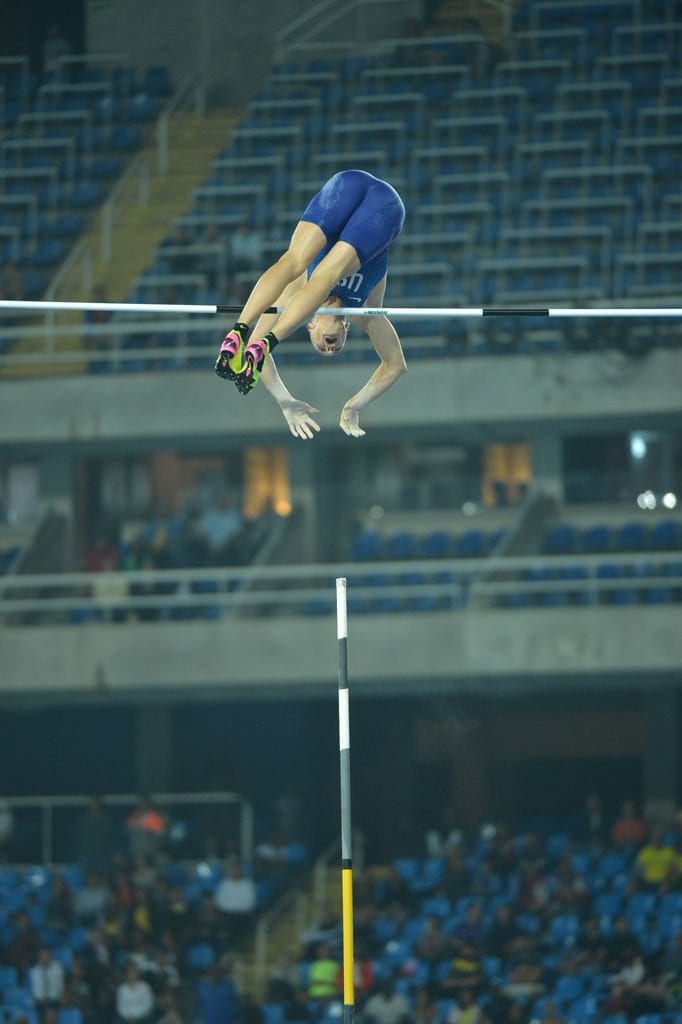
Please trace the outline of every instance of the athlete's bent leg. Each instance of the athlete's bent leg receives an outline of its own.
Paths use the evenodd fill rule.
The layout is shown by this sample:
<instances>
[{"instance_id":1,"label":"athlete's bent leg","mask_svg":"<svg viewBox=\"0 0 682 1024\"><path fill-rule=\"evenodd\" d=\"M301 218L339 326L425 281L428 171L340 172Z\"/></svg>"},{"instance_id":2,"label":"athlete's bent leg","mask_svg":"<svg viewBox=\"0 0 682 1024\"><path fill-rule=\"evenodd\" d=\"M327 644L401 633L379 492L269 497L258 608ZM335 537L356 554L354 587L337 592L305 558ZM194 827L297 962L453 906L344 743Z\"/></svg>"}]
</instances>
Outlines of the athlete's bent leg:
<instances>
[{"instance_id":1,"label":"athlete's bent leg","mask_svg":"<svg viewBox=\"0 0 682 1024\"><path fill-rule=\"evenodd\" d=\"M254 287L236 323L224 339L214 368L220 377L234 380L244 371L243 354L250 330L258 319L272 304L287 286L305 271L307 267L328 242L318 225L302 220L297 224L285 253L263 273Z\"/></svg>"},{"instance_id":2,"label":"athlete's bent leg","mask_svg":"<svg viewBox=\"0 0 682 1024\"><path fill-rule=\"evenodd\" d=\"M272 329L263 339L255 339L249 343L244 351L244 367L242 383L244 391L248 392L257 382L265 360L275 346L309 318L321 305L342 278L357 271L361 264L356 251L350 244L341 241L336 243L315 269L309 280L301 287L288 303Z\"/></svg>"}]
</instances>

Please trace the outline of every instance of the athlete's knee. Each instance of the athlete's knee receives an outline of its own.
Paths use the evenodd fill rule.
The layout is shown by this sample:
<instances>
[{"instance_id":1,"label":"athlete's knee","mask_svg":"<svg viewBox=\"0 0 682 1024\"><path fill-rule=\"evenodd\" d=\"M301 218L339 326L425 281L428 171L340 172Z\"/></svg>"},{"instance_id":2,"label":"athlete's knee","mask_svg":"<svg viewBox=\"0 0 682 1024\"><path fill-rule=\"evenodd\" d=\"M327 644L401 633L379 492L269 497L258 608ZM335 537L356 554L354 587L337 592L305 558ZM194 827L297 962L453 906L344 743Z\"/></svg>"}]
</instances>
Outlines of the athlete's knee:
<instances>
[{"instance_id":1,"label":"athlete's knee","mask_svg":"<svg viewBox=\"0 0 682 1024\"><path fill-rule=\"evenodd\" d=\"M307 264L304 255L295 249L289 248L281 256L278 261L279 265L285 269L291 280L293 280L300 275L306 270Z\"/></svg>"}]
</instances>

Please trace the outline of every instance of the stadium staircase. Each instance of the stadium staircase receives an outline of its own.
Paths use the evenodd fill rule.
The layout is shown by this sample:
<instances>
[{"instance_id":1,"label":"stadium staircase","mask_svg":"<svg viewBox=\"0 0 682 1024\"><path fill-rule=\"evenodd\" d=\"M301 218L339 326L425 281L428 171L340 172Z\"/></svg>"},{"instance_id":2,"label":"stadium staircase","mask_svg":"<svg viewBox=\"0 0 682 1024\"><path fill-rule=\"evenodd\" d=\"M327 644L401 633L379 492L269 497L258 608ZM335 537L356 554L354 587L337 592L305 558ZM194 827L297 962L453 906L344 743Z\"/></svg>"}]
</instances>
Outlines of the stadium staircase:
<instances>
[{"instance_id":1,"label":"stadium staircase","mask_svg":"<svg viewBox=\"0 0 682 1024\"><path fill-rule=\"evenodd\" d=\"M218 110L201 115L191 112L177 112L169 141L168 172L165 176L157 171L151 177L149 202L146 207L132 206L122 215L113 230L112 247L113 255L110 263L97 262L94 272L95 281L104 287L111 301L122 301L145 266L151 261L158 246L175 221L185 210L193 192L207 176L212 161L225 145L242 114L234 111ZM92 243L93 251L98 251L100 225L99 217L86 237ZM74 273L74 282L64 287L71 294L82 293L82 283ZM156 143L151 141L146 154L152 167L156 162Z\"/></svg>"},{"instance_id":2,"label":"stadium staircase","mask_svg":"<svg viewBox=\"0 0 682 1024\"><path fill-rule=\"evenodd\" d=\"M99 212L83 237L84 245L97 255L93 271L93 280L103 288L109 301L124 300L138 276L152 259L157 248L176 220L186 209L194 191L206 177L212 162L227 143L235 126L243 115L236 111L222 109L201 115L190 111L175 112L168 145L168 173L158 171L157 144L153 136L142 155L153 169L149 183L149 201L144 207L135 202L127 205L112 228L111 261L104 262L99 251L103 212ZM81 301L91 298L84 289L81 265L77 263L62 280L58 297ZM56 348L82 348L81 338L57 338ZM23 366L15 373L11 367L3 370L3 376L30 376L32 368ZM35 342L28 338L15 346L16 353L35 349ZM58 363L49 367L51 373L74 372L73 362L62 369ZM45 376L46 365L35 365L35 375ZM79 314L72 314L74 324L80 321Z\"/></svg>"},{"instance_id":3,"label":"stadium staircase","mask_svg":"<svg viewBox=\"0 0 682 1024\"><path fill-rule=\"evenodd\" d=\"M314 868L300 878L296 890L290 890L281 901L279 907L269 913L267 920L267 941L264 972L259 972L257 965L257 955L241 958L240 979L243 989L261 1000L266 1000L268 981L275 966L285 953L294 961L300 956L303 944L301 938L306 929L311 928L315 923L316 914L325 906L341 908L341 887L340 872L328 869L324 874L324 880L321 892L316 889ZM303 901L305 924L302 933L300 902Z\"/></svg>"}]
</instances>

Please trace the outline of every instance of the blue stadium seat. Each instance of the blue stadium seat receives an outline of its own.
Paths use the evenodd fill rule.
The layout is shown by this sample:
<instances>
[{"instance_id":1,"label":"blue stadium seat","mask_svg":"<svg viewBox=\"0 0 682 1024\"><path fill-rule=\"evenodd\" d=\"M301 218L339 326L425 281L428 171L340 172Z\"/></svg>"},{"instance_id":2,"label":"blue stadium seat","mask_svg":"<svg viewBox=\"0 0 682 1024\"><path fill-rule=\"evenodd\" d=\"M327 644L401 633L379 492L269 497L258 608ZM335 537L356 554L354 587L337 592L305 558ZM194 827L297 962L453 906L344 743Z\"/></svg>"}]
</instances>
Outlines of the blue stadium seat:
<instances>
[{"instance_id":1,"label":"blue stadium seat","mask_svg":"<svg viewBox=\"0 0 682 1024\"><path fill-rule=\"evenodd\" d=\"M351 555L352 559L358 561L375 560L381 558L382 552L382 540L381 535L376 532L370 531L364 531L355 538L353 543Z\"/></svg>"},{"instance_id":2,"label":"blue stadium seat","mask_svg":"<svg viewBox=\"0 0 682 1024\"><path fill-rule=\"evenodd\" d=\"M656 524L652 531L650 539L650 545L653 550L677 550L682 544L682 529L679 523L674 520L666 520Z\"/></svg>"},{"instance_id":3,"label":"blue stadium seat","mask_svg":"<svg viewBox=\"0 0 682 1024\"><path fill-rule=\"evenodd\" d=\"M446 558L450 552L451 542L451 536L445 531L439 530L428 534L423 537L419 544L419 556L425 558Z\"/></svg>"},{"instance_id":4,"label":"blue stadium seat","mask_svg":"<svg viewBox=\"0 0 682 1024\"><path fill-rule=\"evenodd\" d=\"M459 537L455 543L455 554L459 557L478 557L484 554L485 548L485 537L483 532L477 528L466 532Z\"/></svg>"},{"instance_id":5,"label":"blue stadium seat","mask_svg":"<svg viewBox=\"0 0 682 1024\"><path fill-rule=\"evenodd\" d=\"M385 544L385 556L390 559L400 560L412 558L416 555L417 547L417 538L415 534L407 531L402 531L387 538Z\"/></svg>"},{"instance_id":6,"label":"blue stadium seat","mask_svg":"<svg viewBox=\"0 0 682 1024\"><path fill-rule=\"evenodd\" d=\"M584 552L589 553L604 553L611 550L612 543L611 532L609 528L606 524L595 524L584 532L581 539L581 547Z\"/></svg>"},{"instance_id":7,"label":"blue stadium seat","mask_svg":"<svg viewBox=\"0 0 682 1024\"><path fill-rule=\"evenodd\" d=\"M642 523L636 522L631 522L623 525L616 533L614 546L616 550L627 551L640 551L644 549L646 542L646 531Z\"/></svg>"}]
</instances>

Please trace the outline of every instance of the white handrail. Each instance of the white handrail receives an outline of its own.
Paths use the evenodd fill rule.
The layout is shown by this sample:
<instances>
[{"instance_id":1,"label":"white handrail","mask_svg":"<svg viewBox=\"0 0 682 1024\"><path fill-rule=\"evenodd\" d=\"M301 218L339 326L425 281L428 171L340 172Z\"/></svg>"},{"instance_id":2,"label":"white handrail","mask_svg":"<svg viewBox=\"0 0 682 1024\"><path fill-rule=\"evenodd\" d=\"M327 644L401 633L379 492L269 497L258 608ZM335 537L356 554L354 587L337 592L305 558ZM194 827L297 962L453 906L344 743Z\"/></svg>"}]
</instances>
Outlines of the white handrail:
<instances>
[{"instance_id":1,"label":"white handrail","mask_svg":"<svg viewBox=\"0 0 682 1024\"><path fill-rule=\"evenodd\" d=\"M678 551L652 551L646 553L463 559L429 559L343 564L322 564L215 569L147 570L128 572L27 575L19 578L0 577L0 614L11 617L11 625L34 624L34 616L54 616L68 623L68 614L85 610L97 612L148 610L155 612L208 608L231 612L260 609L272 613L273 607L284 613L294 613L311 602L329 600L329 580L341 571L353 580L353 597L360 600L425 598L462 607L475 583L477 600L495 601L519 593L542 594L556 592L589 596L595 600L599 594L625 589L641 592L660 587L678 588L681 581L682 553ZM551 572L550 578L528 575L537 570ZM603 577L603 566L616 571L616 575ZM578 569L583 573L578 579L565 573Z\"/></svg>"}]
</instances>

